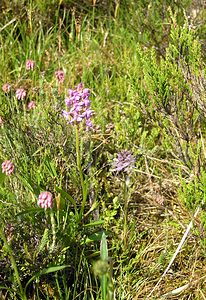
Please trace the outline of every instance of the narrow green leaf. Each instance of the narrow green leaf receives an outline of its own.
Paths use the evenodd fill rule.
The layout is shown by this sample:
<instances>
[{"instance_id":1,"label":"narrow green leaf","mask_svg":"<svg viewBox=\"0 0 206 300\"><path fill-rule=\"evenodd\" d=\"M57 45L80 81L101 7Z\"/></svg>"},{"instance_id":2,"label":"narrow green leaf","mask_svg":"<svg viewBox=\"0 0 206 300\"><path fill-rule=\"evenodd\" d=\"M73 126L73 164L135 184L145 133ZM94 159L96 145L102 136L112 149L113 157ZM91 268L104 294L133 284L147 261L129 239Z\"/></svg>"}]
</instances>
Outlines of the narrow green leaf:
<instances>
[{"instance_id":1,"label":"narrow green leaf","mask_svg":"<svg viewBox=\"0 0 206 300\"><path fill-rule=\"evenodd\" d=\"M96 232L86 238L86 240L85 240L80 244L84 245L82 244L86 244L96 241L100 241L102 237L102 231L98 231L100 232Z\"/></svg>"},{"instance_id":2,"label":"narrow green leaf","mask_svg":"<svg viewBox=\"0 0 206 300\"><path fill-rule=\"evenodd\" d=\"M70 266L68 265L63 265L61 266L57 266L51 267L44 269L37 273L33 276L30 279L27 283L25 287L25 293L26 291L26 290L29 284L35 279L42 276L43 275L56 272L64 269Z\"/></svg>"},{"instance_id":3,"label":"narrow green leaf","mask_svg":"<svg viewBox=\"0 0 206 300\"><path fill-rule=\"evenodd\" d=\"M42 212L44 210L41 208L33 208L26 210L17 214L16 213L16 217L27 214L39 212Z\"/></svg>"},{"instance_id":4,"label":"narrow green leaf","mask_svg":"<svg viewBox=\"0 0 206 300\"><path fill-rule=\"evenodd\" d=\"M37 255L44 250L45 247L49 239L49 232L48 228L45 228L44 233L40 242L37 249L36 253Z\"/></svg>"},{"instance_id":5,"label":"narrow green leaf","mask_svg":"<svg viewBox=\"0 0 206 300\"><path fill-rule=\"evenodd\" d=\"M99 220L92 222L84 225L84 227L89 227L96 226L104 224L104 220Z\"/></svg>"},{"instance_id":6,"label":"narrow green leaf","mask_svg":"<svg viewBox=\"0 0 206 300\"><path fill-rule=\"evenodd\" d=\"M108 260L108 250L106 237L105 232L103 232L101 240L100 249L100 256L103 261Z\"/></svg>"}]
</instances>

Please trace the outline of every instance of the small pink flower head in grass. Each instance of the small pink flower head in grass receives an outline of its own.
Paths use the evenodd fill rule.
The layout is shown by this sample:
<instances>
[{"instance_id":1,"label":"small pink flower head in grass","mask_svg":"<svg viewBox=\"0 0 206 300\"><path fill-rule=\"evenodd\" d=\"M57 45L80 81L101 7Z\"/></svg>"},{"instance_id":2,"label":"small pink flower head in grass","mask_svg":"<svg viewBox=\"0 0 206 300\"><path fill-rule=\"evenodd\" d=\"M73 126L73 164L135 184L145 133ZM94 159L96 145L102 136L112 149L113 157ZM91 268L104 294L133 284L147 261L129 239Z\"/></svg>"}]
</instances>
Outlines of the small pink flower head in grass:
<instances>
[{"instance_id":1,"label":"small pink flower head in grass","mask_svg":"<svg viewBox=\"0 0 206 300\"><path fill-rule=\"evenodd\" d=\"M16 90L16 96L18 100L23 100L26 96L26 90L22 88L20 88Z\"/></svg>"},{"instance_id":2,"label":"small pink flower head in grass","mask_svg":"<svg viewBox=\"0 0 206 300\"><path fill-rule=\"evenodd\" d=\"M63 70L57 70L55 73L56 79L57 79L59 83L63 83L65 79L65 75Z\"/></svg>"},{"instance_id":3,"label":"small pink flower head in grass","mask_svg":"<svg viewBox=\"0 0 206 300\"><path fill-rule=\"evenodd\" d=\"M2 89L4 93L9 93L10 89L11 89L11 85L7 83L5 83L4 85L3 83Z\"/></svg>"},{"instance_id":4,"label":"small pink flower head in grass","mask_svg":"<svg viewBox=\"0 0 206 300\"><path fill-rule=\"evenodd\" d=\"M35 62L34 61L29 59L29 60L26 61L26 70L34 70L35 64Z\"/></svg>"},{"instance_id":5,"label":"small pink flower head in grass","mask_svg":"<svg viewBox=\"0 0 206 300\"><path fill-rule=\"evenodd\" d=\"M3 162L2 165L2 173L5 173L7 175L11 175L14 171L14 167L13 163L9 160L7 160Z\"/></svg>"},{"instance_id":6,"label":"small pink flower head in grass","mask_svg":"<svg viewBox=\"0 0 206 300\"><path fill-rule=\"evenodd\" d=\"M27 106L27 109L30 110L34 109L36 105L37 104L33 101L30 101Z\"/></svg>"},{"instance_id":7,"label":"small pink flower head in grass","mask_svg":"<svg viewBox=\"0 0 206 300\"><path fill-rule=\"evenodd\" d=\"M37 203L39 207L40 205L40 207L45 209L50 208L50 210L53 206L53 198L51 193L47 191L43 191L45 192L41 192L38 198L38 202Z\"/></svg>"}]
</instances>

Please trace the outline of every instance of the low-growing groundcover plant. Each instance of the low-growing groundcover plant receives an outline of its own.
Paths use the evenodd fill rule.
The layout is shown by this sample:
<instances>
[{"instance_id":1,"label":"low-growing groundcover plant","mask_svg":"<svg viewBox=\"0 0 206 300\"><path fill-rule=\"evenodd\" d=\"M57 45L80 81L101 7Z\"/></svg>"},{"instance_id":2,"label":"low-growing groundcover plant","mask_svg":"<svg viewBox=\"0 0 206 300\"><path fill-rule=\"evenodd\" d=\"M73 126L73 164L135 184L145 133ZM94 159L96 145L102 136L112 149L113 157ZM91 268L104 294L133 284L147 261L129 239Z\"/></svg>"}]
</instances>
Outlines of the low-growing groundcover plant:
<instances>
[{"instance_id":1,"label":"low-growing groundcover plant","mask_svg":"<svg viewBox=\"0 0 206 300\"><path fill-rule=\"evenodd\" d=\"M1 108L0 113L0 207L1 211L0 228L0 299L161 299L172 297L176 299L204 299L206 294L205 279L205 132L205 53L201 38L204 34L204 26L199 19L205 12L202 7L194 17L195 6L185 2L170 4L163 0L155 4L151 1L111 2L104 19L98 12L96 2L90 3L91 11L86 13L79 4L76 10L69 5L52 2L46 24L45 12L49 7L47 2L37 1L37 3L25 3L26 11L20 2L14 7L5 11L5 23L1 23L0 78L2 89L0 93ZM56 17L51 26L52 15Z\"/></svg>"}]
</instances>

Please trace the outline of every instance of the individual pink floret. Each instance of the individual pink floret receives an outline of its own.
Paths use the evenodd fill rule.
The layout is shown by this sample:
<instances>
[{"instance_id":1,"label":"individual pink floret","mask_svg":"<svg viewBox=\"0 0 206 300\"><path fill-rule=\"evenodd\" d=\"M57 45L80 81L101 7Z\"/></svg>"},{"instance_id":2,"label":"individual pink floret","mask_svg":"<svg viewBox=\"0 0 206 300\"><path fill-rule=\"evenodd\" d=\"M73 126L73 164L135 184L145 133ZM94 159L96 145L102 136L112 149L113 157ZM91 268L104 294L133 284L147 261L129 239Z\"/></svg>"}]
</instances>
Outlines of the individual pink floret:
<instances>
[{"instance_id":1,"label":"individual pink floret","mask_svg":"<svg viewBox=\"0 0 206 300\"><path fill-rule=\"evenodd\" d=\"M36 104L34 101L32 101L28 103L27 108L29 110L31 110L35 108Z\"/></svg>"},{"instance_id":2,"label":"individual pink floret","mask_svg":"<svg viewBox=\"0 0 206 300\"><path fill-rule=\"evenodd\" d=\"M2 165L2 173L5 173L7 175L11 175L14 171L14 167L13 163L9 160L7 160L3 162Z\"/></svg>"},{"instance_id":3,"label":"individual pink floret","mask_svg":"<svg viewBox=\"0 0 206 300\"><path fill-rule=\"evenodd\" d=\"M57 79L59 83L63 83L65 79L65 76L64 71L60 70L57 70L55 73L56 79Z\"/></svg>"},{"instance_id":4,"label":"individual pink floret","mask_svg":"<svg viewBox=\"0 0 206 300\"><path fill-rule=\"evenodd\" d=\"M20 88L16 90L16 96L18 100L23 100L26 96L26 90L22 88Z\"/></svg>"},{"instance_id":5,"label":"individual pink floret","mask_svg":"<svg viewBox=\"0 0 206 300\"><path fill-rule=\"evenodd\" d=\"M26 61L26 70L34 70L35 64L35 62L34 61L29 59L29 60Z\"/></svg>"},{"instance_id":6,"label":"individual pink floret","mask_svg":"<svg viewBox=\"0 0 206 300\"><path fill-rule=\"evenodd\" d=\"M4 84L3 84L2 88L3 92L8 93L10 91L11 87L11 85L7 83L6 83Z\"/></svg>"},{"instance_id":7,"label":"individual pink floret","mask_svg":"<svg viewBox=\"0 0 206 300\"><path fill-rule=\"evenodd\" d=\"M53 198L51 193L47 191L43 191L45 192L41 192L38 198L37 204L42 208L46 209L48 208L52 208L53 206Z\"/></svg>"}]
</instances>

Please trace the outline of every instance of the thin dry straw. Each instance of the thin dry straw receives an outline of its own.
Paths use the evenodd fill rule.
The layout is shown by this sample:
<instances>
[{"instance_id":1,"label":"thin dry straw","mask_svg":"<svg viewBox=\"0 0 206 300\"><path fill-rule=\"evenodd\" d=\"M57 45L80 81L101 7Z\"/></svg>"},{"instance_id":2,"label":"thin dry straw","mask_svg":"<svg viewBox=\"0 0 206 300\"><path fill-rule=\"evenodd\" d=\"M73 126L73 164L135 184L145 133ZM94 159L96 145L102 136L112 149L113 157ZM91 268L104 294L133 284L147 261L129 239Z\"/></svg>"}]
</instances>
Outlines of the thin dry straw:
<instances>
[{"instance_id":1,"label":"thin dry straw","mask_svg":"<svg viewBox=\"0 0 206 300\"><path fill-rule=\"evenodd\" d=\"M16 21L16 18L14 18L11 20L1 28L0 27L0 32L4 30L7 26L11 25L12 23Z\"/></svg>"},{"instance_id":2,"label":"thin dry straw","mask_svg":"<svg viewBox=\"0 0 206 300\"><path fill-rule=\"evenodd\" d=\"M157 288L164 277L169 270L175 259L183 245L192 227L193 223L193 221L197 216L200 210L200 207L198 206L193 217L193 218L189 224L179 244L173 256L164 272L157 283L154 287L150 293L147 297L146 299L150 299L151 296Z\"/></svg>"},{"instance_id":3,"label":"thin dry straw","mask_svg":"<svg viewBox=\"0 0 206 300\"><path fill-rule=\"evenodd\" d=\"M188 283L169 292L159 297L162 299L170 297L170 298L176 296L178 296L184 291L190 287L195 285L199 282L204 280L203 279L205 280L206 276L204 276L200 278L199 279ZM201 293L201 291L199 288L199 292ZM206 300L206 298L202 298Z\"/></svg>"}]
</instances>

